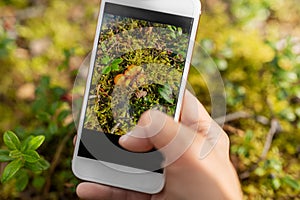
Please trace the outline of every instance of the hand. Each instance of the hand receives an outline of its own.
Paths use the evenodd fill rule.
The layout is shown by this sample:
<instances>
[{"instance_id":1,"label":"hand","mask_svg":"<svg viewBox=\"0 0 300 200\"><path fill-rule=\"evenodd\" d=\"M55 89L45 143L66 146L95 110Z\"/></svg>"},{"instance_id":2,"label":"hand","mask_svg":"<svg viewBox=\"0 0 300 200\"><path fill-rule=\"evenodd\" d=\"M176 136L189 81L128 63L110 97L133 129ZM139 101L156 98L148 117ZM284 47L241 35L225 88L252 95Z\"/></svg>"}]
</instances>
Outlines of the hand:
<instances>
[{"instance_id":1,"label":"hand","mask_svg":"<svg viewBox=\"0 0 300 200\"><path fill-rule=\"evenodd\" d=\"M175 122L172 118L158 111L148 111L144 113L140 119L137 127L130 134L121 137L119 143L125 148L131 151L138 152L148 151L154 147L160 150L164 154L166 161L171 164L165 167L166 181L164 189L159 194L152 195L116 188L99 184L83 182L77 186L77 195L82 199L117 200L123 199L128 200L173 200L226 199L242 199L242 195L238 178L229 158L229 140L225 132L217 125L213 121L199 101L192 95L188 92L186 92L183 103L182 114L180 123ZM204 150L207 154L206 157L199 157ZM153 132L155 130L159 131Z\"/></svg>"}]
</instances>

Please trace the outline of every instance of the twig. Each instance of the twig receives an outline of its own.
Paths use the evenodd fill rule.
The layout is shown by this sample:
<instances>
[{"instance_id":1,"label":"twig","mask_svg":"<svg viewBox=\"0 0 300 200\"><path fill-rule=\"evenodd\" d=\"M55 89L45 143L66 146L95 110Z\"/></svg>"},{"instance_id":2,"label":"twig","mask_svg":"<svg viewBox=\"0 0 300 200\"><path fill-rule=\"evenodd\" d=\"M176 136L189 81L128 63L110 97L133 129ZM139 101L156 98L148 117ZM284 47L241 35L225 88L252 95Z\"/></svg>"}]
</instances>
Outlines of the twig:
<instances>
[{"instance_id":1,"label":"twig","mask_svg":"<svg viewBox=\"0 0 300 200\"><path fill-rule=\"evenodd\" d=\"M253 116L253 115L250 114L246 112L242 111L237 111L239 112L232 113L225 116L219 117L215 119L214 119L219 125L225 123L226 123L237 120L238 119L245 118L249 118Z\"/></svg>"},{"instance_id":2,"label":"twig","mask_svg":"<svg viewBox=\"0 0 300 200\"><path fill-rule=\"evenodd\" d=\"M264 125L268 125L270 122L268 118L264 116L260 115L255 115L248 113L244 111L239 111L237 112L231 113L225 116L219 117L215 119L214 119L219 125L225 123L231 122L240 119L253 118L258 122Z\"/></svg>"},{"instance_id":3,"label":"twig","mask_svg":"<svg viewBox=\"0 0 300 200\"><path fill-rule=\"evenodd\" d=\"M269 152L273 139L274 135L281 129L280 125L277 119L273 118L271 121L271 126L267 135L263 150L260 157L257 162L252 165L248 170L240 174L239 176L241 180L245 179L249 177L251 172L252 172L258 167L258 163L266 159L267 153Z\"/></svg>"},{"instance_id":4,"label":"twig","mask_svg":"<svg viewBox=\"0 0 300 200\"><path fill-rule=\"evenodd\" d=\"M268 152L271 146L271 144L273 140L274 135L280 130L280 126L279 122L275 119L272 119L271 122L271 127L268 133L265 144L264 143L264 148L262 153L260 157L262 160L265 159Z\"/></svg>"},{"instance_id":5,"label":"twig","mask_svg":"<svg viewBox=\"0 0 300 200\"><path fill-rule=\"evenodd\" d=\"M227 115L225 119L225 122L228 122L233 121L239 119L245 118L249 118L253 117L253 115L243 111L239 111L239 112L232 113Z\"/></svg>"},{"instance_id":6,"label":"twig","mask_svg":"<svg viewBox=\"0 0 300 200\"><path fill-rule=\"evenodd\" d=\"M59 163L61 155L65 147L67 142L69 141L71 136L73 132L71 130L63 139L59 145L51 163L48 175L47 174L47 179L44 188L43 195L47 195L50 189L51 185L52 174L54 173L55 169Z\"/></svg>"}]
</instances>

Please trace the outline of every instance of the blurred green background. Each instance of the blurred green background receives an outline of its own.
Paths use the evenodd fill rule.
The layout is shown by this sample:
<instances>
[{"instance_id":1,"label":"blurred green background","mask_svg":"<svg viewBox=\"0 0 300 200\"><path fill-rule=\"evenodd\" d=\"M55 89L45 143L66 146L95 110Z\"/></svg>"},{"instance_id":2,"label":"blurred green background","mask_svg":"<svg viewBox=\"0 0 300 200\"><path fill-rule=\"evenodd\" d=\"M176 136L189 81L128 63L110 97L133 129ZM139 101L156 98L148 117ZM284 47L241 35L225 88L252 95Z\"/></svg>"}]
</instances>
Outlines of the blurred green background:
<instances>
[{"instance_id":1,"label":"blurred green background","mask_svg":"<svg viewBox=\"0 0 300 200\"><path fill-rule=\"evenodd\" d=\"M220 71L225 85L227 105L227 116L224 128L231 140L231 157L240 177L245 199L300 199L300 25L300 2L296 0L208 0L202 1L203 11L197 41L212 58ZM45 135L45 143L37 150L51 165L45 172L25 171L23 178L18 177L0 185L0 199L76 199L75 188L79 181L73 175L70 168L73 149L72 139L76 131L71 113L72 103L72 89L79 67L92 48L99 6L99 0L74 0L70 1L52 0L1 0L0 5L0 121L0 149L7 149L2 140L3 133L8 130L13 130L22 141L30 135ZM192 68L188 79L200 100L210 111L210 100L207 87L199 74ZM0 173L8 163L2 162L0 166Z\"/></svg>"}]
</instances>

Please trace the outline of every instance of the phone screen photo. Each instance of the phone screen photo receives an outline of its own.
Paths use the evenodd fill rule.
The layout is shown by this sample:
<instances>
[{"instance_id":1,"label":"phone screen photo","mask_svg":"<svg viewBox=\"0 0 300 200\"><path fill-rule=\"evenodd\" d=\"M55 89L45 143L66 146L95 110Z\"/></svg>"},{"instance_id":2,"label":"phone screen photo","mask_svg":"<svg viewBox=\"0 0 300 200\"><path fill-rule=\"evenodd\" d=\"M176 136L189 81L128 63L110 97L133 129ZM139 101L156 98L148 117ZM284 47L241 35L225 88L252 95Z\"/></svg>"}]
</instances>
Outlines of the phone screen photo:
<instances>
[{"instance_id":1,"label":"phone screen photo","mask_svg":"<svg viewBox=\"0 0 300 200\"><path fill-rule=\"evenodd\" d=\"M89 84L87 104L83 105L85 110L78 154L79 157L103 161L135 168L162 173L161 166L164 157L156 150L144 153L133 153L122 148L118 143L119 138L134 128L143 112L150 109L157 109L174 117L180 108L178 106L181 102L179 95L182 88L183 74L185 72L187 52L188 51L193 23L193 18L174 15L110 3L105 3L104 12L102 18L100 31L97 37L97 48L93 61L92 77Z\"/></svg>"}]
</instances>

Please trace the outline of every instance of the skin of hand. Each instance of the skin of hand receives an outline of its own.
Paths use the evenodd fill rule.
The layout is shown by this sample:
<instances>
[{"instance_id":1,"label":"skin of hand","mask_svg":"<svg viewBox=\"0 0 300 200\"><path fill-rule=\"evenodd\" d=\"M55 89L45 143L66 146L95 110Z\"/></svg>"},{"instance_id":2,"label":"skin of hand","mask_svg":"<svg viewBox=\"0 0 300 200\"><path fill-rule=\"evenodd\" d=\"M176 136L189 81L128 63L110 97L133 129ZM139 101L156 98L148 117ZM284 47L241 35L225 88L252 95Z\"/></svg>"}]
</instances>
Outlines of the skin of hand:
<instances>
[{"instance_id":1,"label":"skin of hand","mask_svg":"<svg viewBox=\"0 0 300 200\"><path fill-rule=\"evenodd\" d=\"M144 113L141 117L136 128L131 133L121 137L119 141L120 145L129 150L135 152L144 152L150 150L154 147L160 150L164 155L166 162L170 161L170 164L165 167L165 174L166 182L164 188L160 193L152 195L121 189L99 184L84 182L79 184L77 188L77 193L80 198L90 200L98 199L102 200L197 200L201 199L208 200L219 200L223 199L234 200L242 199L242 194L239 181L235 170L229 158L229 139L225 132L217 125L213 121L203 106L188 90L185 94L183 102L180 123L176 122L170 117L161 112L152 110ZM211 151L204 157L200 159L200 152L212 131L218 135L215 145L211 144ZM178 155L178 149L183 151ZM184 145L185 149L181 148Z\"/></svg>"}]
</instances>

